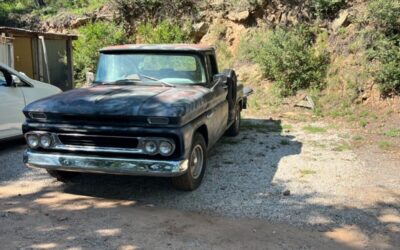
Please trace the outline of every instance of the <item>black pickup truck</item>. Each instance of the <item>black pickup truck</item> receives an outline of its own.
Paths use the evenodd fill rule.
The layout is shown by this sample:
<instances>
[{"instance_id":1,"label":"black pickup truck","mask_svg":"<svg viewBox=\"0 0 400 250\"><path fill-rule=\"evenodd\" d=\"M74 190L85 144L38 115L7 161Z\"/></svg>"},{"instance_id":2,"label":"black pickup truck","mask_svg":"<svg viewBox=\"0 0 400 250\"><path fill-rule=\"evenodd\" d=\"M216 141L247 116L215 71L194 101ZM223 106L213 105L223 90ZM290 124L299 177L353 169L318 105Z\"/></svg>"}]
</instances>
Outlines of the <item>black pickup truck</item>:
<instances>
[{"instance_id":1,"label":"black pickup truck","mask_svg":"<svg viewBox=\"0 0 400 250\"><path fill-rule=\"evenodd\" d=\"M207 165L207 152L223 135L236 136L240 128L240 111L246 108L247 97L252 91L238 84L234 70L225 70L219 73L214 49L207 45L125 45L108 47L101 50L95 79L89 87L76 89L55 95L35 102L27 106L24 110L26 121L23 125L23 131L29 148L24 152L24 162L28 167L45 168L51 176L63 181L67 180L80 172L171 177L174 187L184 190L194 190L200 185Z\"/></svg>"}]
</instances>

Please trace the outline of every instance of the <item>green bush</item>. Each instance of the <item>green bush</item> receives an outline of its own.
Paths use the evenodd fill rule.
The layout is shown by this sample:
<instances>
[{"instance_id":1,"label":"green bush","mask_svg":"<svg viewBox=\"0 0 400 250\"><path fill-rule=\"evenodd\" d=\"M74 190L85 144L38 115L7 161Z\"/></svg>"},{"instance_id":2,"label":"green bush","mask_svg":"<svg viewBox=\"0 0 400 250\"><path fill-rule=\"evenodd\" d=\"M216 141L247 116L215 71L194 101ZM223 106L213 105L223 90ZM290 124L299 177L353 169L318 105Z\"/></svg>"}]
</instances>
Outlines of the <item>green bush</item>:
<instances>
[{"instance_id":1,"label":"green bush","mask_svg":"<svg viewBox=\"0 0 400 250\"><path fill-rule=\"evenodd\" d=\"M395 0L371 0L368 6L369 10L369 15L376 24L380 27L385 29L385 33L398 33L400 30L400 2Z\"/></svg>"},{"instance_id":2,"label":"green bush","mask_svg":"<svg viewBox=\"0 0 400 250\"><path fill-rule=\"evenodd\" d=\"M383 96L393 95L391 94L400 95L400 36L391 38L383 37L376 40L374 45L370 53L371 58L379 60L379 65L378 70L374 71L373 74L376 83L378 83L381 92Z\"/></svg>"},{"instance_id":3,"label":"green bush","mask_svg":"<svg viewBox=\"0 0 400 250\"><path fill-rule=\"evenodd\" d=\"M282 96L295 94L297 90L311 87L312 88L320 89L324 87L327 67L329 61L327 52L324 50L317 51L313 46L313 37L311 32L301 27L298 27L288 31L281 28L278 28L273 31L259 32L249 40L245 40L241 47L245 48L241 53L246 57L259 64L266 77L275 82L278 86Z\"/></svg>"},{"instance_id":4,"label":"green bush","mask_svg":"<svg viewBox=\"0 0 400 250\"><path fill-rule=\"evenodd\" d=\"M187 31L179 26L168 21L163 21L155 26L149 23L142 24L137 27L137 32L136 34L138 39L143 43L159 44L164 43L182 43L188 41L189 37L190 31Z\"/></svg>"},{"instance_id":5,"label":"green bush","mask_svg":"<svg viewBox=\"0 0 400 250\"><path fill-rule=\"evenodd\" d=\"M322 19L335 17L340 10L342 8L345 6L346 2L345 0L311 0L311 6L312 10L316 16Z\"/></svg>"},{"instance_id":6,"label":"green bush","mask_svg":"<svg viewBox=\"0 0 400 250\"><path fill-rule=\"evenodd\" d=\"M43 7L35 10L35 13L42 16L51 16L55 15L61 10L76 14L84 14L95 9L101 7L104 3L105 5L106 0L72 0L68 1L60 0L45 0L46 6Z\"/></svg>"},{"instance_id":7,"label":"green bush","mask_svg":"<svg viewBox=\"0 0 400 250\"><path fill-rule=\"evenodd\" d=\"M95 22L82 27L78 30L79 34L78 40L74 42L74 65L76 74L76 78L78 81L84 81L86 71L94 71L96 67L96 63L99 55L98 50L103 47L113 45L126 43L130 40L125 34L123 28L113 23L109 22Z\"/></svg>"},{"instance_id":8,"label":"green bush","mask_svg":"<svg viewBox=\"0 0 400 250\"><path fill-rule=\"evenodd\" d=\"M368 5L370 22L375 28L369 35L370 46L369 55L370 59L377 60L379 65L377 70L373 71L373 75L376 83L378 83L383 96L396 95L400 95L400 14L400 2L391 0L371 0Z\"/></svg>"},{"instance_id":9,"label":"green bush","mask_svg":"<svg viewBox=\"0 0 400 250\"><path fill-rule=\"evenodd\" d=\"M22 14L30 12L35 6L34 5L34 1L30 0L0 0L0 24L3 25L19 26L20 19L19 21L18 19L13 17L12 15Z\"/></svg>"}]
</instances>

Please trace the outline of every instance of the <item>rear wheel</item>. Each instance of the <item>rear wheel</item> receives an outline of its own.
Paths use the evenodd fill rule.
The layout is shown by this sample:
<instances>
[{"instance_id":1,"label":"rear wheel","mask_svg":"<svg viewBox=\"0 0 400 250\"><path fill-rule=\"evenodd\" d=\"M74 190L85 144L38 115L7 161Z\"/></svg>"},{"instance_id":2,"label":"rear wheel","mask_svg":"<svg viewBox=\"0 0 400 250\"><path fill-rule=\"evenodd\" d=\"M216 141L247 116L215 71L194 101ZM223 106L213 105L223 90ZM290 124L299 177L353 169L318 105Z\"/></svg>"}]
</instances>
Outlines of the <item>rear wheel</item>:
<instances>
[{"instance_id":1,"label":"rear wheel","mask_svg":"<svg viewBox=\"0 0 400 250\"><path fill-rule=\"evenodd\" d=\"M184 175L172 178L172 183L175 188L186 191L192 191L198 188L202 181L205 171L207 163L207 150L205 140L203 136L199 133L196 133L194 137L188 161L188 170Z\"/></svg>"},{"instance_id":2,"label":"rear wheel","mask_svg":"<svg viewBox=\"0 0 400 250\"><path fill-rule=\"evenodd\" d=\"M238 103L236 106L235 116L234 117L234 121L227 131L226 134L227 136L231 136L233 137L238 135L240 131L241 113L240 105Z\"/></svg>"},{"instance_id":3,"label":"rear wheel","mask_svg":"<svg viewBox=\"0 0 400 250\"><path fill-rule=\"evenodd\" d=\"M59 181L63 182L67 182L69 181L78 175L78 173L74 172L63 171L55 170L47 170L48 174L53 177L57 179Z\"/></svg>"}]
</instances>

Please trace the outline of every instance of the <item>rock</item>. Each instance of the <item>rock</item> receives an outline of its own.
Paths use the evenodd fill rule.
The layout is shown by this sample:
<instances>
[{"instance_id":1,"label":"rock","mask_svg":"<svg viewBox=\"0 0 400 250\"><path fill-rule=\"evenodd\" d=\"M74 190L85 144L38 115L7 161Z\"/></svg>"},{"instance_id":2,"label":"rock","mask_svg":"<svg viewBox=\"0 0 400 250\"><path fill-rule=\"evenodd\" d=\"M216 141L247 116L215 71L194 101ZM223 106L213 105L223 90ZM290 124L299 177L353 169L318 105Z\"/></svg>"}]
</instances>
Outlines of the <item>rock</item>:
<instances>
[{"instance_id":1,"label":"rock","mask_svg":"<svg viewBox=\"0 0 400 250\"><path fill-rule=\"evenodd\" d=\"M290 190L285 190L283 193L284 196L289 196L290 194Z\"/></svg>"},{"instance_id":2,"label":"rock","mask_svg":"<svg viewBox=\"0 0 400 250\"><path fill-rule=\"evenodd\" d=\"M246 20L250 16L250 12L247 10L239 12L230 12L227 17L230 20L236 22L242 22Z\"/></svg>"},{"instance_id":3,"label":"rock","mask_svg":"<svg viewBox=\"0 0 400 250\"><path fill-rule=\"evenodd\" d=\"M71 28L77 28L82 26L86 24L90 21L90 18L88 17L80 17L82 18L78 18L74 20L72 20L70 24Z\"/></svg>"},{"instance_id":4,"label":"rock","mask_svg":"<svg viewBox=\"0 0 400 250\"><path fill-rule=\"evenodd\" d=\"M294 25L298 24L298 20L297 17L293 11L290 11L287 15L287 21L292 24Z\"/></svg>"},{"instance_id":5,"label":"rock","mask_svg":"<svg viewBox=\"0 0 400 250\"><path fill-rule=\"evenodd\" d=\"M200 41L203 36L208 32L209 26L206 22L202 22L194 24L193 25L193 36L195 40L195 42Z\"/></svg>"},{"instance_id":6,"label":"rock","mask_svg":"<svg viewBox=\"0 0 400 250\"><path fill-rule=\"evenodd\" d=\"M332 30L337 31L339 28L348 24L348 20L349 12L346 10L345 10L340 13L338 18L333 21L332 26Z\"/></svg>"},{"instance_id":7,"label":"rock","mask_svg":"<svg viewBox=\"0 0 400 250\"><path fill-rule=\"evenodd\" d=\"M294 105L296 107L300 107L310 109L312 110L315 109L315 104L311 97L307 96L306 96L301 99L303 100L301 100Z\"/></svg>"},{"instance_id":8,"label":"rock","mask_svg":"<svg viewBox=\"0 0 400 250\"><path fill-rule=\"evenodd\" d=\"M266 18L268 22L273 23L277 22L276 21L276 16L273 14L268 14Z\"/></svg>"},{"instance_id":9,"label":"rock","mask_svg":"<svg viewBox=\"0 0 400 250\"><path fill-rule=\"evenodd\" d=\"M287 18L287 14L285 13L283 13L280 18L280 22L281 24L286 25L288 20Z\"/></svg>"}]
</instances>

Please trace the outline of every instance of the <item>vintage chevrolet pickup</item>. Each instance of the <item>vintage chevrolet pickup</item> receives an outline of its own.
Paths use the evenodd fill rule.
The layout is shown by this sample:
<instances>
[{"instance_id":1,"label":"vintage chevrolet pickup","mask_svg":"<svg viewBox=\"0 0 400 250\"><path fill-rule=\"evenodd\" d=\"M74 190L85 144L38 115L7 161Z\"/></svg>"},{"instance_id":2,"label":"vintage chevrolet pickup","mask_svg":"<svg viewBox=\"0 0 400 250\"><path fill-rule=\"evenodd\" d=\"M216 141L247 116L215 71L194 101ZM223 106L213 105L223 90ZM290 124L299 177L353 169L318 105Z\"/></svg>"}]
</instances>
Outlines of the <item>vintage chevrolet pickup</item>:
<instances>
[{"instance_id":1,"label":"vintage chevrolet pickup","mask_svg":"<svg viewBox=\"0 0 400 250\"><path fill-rule=\"evenodd\" d=\"M219 74L214 48L208 46L175 44L177 45L125 45L108 47L101 50L95 79L89 87L76 89L55 95L35 102L27 106L24 110L26 121L23 125L23 131L29 148L24 152L24 162L27 166L46 169L50 175L62 181L68 180L79 172L171 177L172 183L176 188L183 190L194 190L200 185L207 165L207 152L223 135L236 136L240 128L240 111L246 108L247 97L251 90L237 83L235 72L231 70L225 70Z\"/></svg>"}]
</instances>

